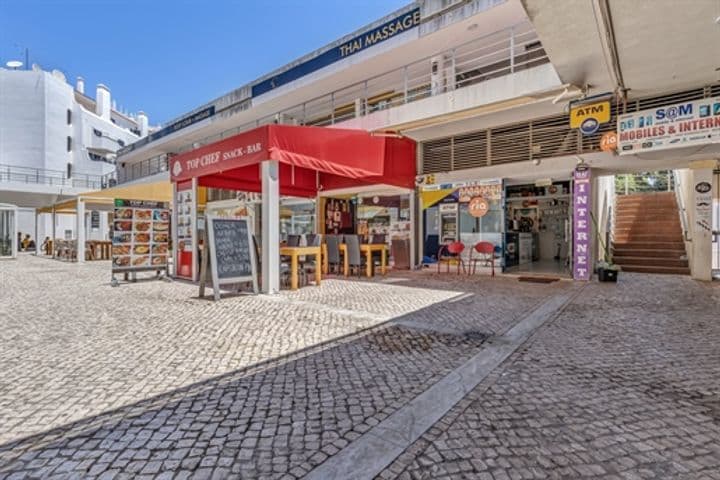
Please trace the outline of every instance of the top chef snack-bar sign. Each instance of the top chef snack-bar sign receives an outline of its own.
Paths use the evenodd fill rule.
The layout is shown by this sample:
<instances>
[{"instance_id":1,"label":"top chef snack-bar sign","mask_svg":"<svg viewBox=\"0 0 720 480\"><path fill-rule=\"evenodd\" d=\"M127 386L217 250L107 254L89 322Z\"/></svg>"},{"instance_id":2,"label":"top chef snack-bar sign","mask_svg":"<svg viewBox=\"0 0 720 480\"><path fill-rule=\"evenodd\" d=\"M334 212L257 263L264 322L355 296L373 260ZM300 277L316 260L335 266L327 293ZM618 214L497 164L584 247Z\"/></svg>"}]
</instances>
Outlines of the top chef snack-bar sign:
<instances>
[{"instance_id":1,"label":"top chef snack-bar sign","mask_svg":"<svg viewBox=\"0 0 720 480\"><path fill-rule=\"evenodd\" d=\"M166 203L115 199L112 244L112 271L124 271L166 268L168 263L168 254L170 219L169 210Z\"/></svg>"},{"instance_id":2,"label":"top chef snack-bar sign","mask_svg":"<svg viewBox=\"0 0 720 480\"><path fill-rule=\"evenodd\" d=\"M618 150L621 155L661 150L678 147L692 146L713 143L720 143L720 97L716 97L655 108L623 115L618 118Z\"/></svg>"},{"instance_id":3,"label":"top chef snack-bar sign","mask_svg":"<svg viewBox=\"0 0 720 480\"><path fill-rule=\"evenodd\" d=\"M267 160L269 156L266 150L267 142L266 129L255 129L206 146L173 157L170 161L171 180L175 182L245 166L261 160Z\"/></svg>"}]
</instances>

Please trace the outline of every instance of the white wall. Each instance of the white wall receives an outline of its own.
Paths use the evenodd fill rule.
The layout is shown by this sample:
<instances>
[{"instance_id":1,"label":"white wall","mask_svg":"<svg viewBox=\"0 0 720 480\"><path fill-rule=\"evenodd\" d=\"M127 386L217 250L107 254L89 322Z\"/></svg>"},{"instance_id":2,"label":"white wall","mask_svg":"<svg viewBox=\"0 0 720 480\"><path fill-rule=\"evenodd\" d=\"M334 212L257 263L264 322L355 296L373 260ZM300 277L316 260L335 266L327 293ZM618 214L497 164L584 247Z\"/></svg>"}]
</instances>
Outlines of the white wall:
<instances>
[{"instance_id":1,"label":"white wall","mask_svg":"<svg viewBox=\"0 0 720 480\"><path fill-rule=\"evenodd\" d=\"M112 138L121 140L127 145L140 138L121 126L101 118L75 101L75 93L72 86L62 79L43 71L13 71L0 69L0 164L54 170L66 172L68 163L73 163L73 173L101 175L113 172L114 166L108 163L92 161L88 156L87 147L105 149L112 153L121 147L118 143L110 139L97 137L93 132L94 127ZM67 136L72 137L72 152L67 151ZM67 110L72 111L72 123L68 125ZM123 121L120 125L127 126L129 122Z\"/></svg>"},{"instance_id":2,"label":"white wall","mask_svg":"<svg viewBox=\"0 0 720 480\"><path fill-rule=\"evenodd\" d=\"M45 75L39 72L29 71L12 71L0 69L0 164L9 165L20 165L37 168L46 168L44 155L45 143L44 123L45 113Z\"/></svg>"}]
</instances>

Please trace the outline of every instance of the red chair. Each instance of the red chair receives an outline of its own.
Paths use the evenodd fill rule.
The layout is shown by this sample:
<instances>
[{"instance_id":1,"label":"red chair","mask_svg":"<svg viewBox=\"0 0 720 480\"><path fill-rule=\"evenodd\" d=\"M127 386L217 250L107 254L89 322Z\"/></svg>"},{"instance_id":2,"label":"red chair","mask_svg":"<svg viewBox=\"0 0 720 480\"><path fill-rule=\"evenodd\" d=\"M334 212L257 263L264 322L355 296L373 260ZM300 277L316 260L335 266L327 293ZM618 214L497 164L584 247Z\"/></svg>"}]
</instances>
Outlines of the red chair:
<instances>
[{"instance_id":1,"label":"red chair","mask_svg":"<svg viewBox=\"0 0 720 480\"><path fill-rule=\"evenodd\" d=\"M483 262L487 266L491 266L491 276L495 277L495 271L494 267L495 263L495 248L493 244L489 242L478 242L470 252L469 262L472 266L472 270L471 274L475 275L477 262ZM473 258L473 251L477 252L480 257Z\"/></svg>"},{"instance_id":2,"label":"red chair","mask_svg":"<svg viewBox=\"0 0 720 480\"><path fill-rule=\"evenodd\" d=\"M465 246L462 242L455 241L448 244L441 246L438 252L437 258L438 264L438 273L440 273L440 265L444 263L447 265L447 272L449 273L451 264L456 263L458 266L458 275L460 271L461 266L464 272L466 271L464 262L461 255L464 250Z\"/></svg>"}]
</instances>

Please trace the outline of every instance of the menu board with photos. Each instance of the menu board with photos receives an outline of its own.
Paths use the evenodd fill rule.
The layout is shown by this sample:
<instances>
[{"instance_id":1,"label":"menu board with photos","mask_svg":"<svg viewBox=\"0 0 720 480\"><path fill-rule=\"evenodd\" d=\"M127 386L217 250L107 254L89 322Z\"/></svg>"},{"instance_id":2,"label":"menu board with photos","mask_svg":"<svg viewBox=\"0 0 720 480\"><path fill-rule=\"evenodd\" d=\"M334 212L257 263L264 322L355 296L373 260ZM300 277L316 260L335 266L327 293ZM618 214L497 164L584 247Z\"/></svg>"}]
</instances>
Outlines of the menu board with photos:
<instances>
[{"instance_id":1,"label":"menu board with photos","mask_svg":"<svg viewBox=\"0 0 720 480\"><path fill-rule=\"evenodd\" d=\"M192 251L192 216L194 200L192 190L186 190L177 192L177 227L178 251Z\"/></svg>"},{"instance_id":2,"label":"menu board with photos","mask_svg":"<svg viewBox=\"0 0 720 480\"><path fill-rule=\"evenodd\" d=\"M169 251L170 221L170 212L166 203L116 199L114 213L112 244L112 271L155 270L167 268Z\"/></svg>"}]
</instances>

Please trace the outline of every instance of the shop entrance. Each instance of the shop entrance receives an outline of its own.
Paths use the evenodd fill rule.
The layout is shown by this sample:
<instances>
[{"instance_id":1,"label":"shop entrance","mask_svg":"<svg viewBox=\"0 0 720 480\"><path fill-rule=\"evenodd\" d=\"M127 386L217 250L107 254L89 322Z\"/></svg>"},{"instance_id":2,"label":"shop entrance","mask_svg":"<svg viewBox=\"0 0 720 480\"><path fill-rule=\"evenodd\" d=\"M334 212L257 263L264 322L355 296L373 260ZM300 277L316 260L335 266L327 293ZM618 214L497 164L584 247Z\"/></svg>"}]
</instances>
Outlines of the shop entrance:
<instances>
[{"instance_id":1,"label":"shop entrance","mask_svg":"<svg viewBox=\"0 0 720 480\"><path fill-rule=\"evenodd\" d=\"M505 189L505 216L506 220L505 241L505 272L510 273L534 273L570 276L572 272L571 264L572 260L571 237L572 206L571 185L570 180L539 182L529 184L507 185Z\"/></svg>"},{"instance_id":2,"label":"shop entrance","mask_svg":"<svg viewBox=\"0 0 720 480\"><path fill-rule=\"evenodd\" d=\"M6 204L0 204L0 258L9 257L7 258L12 258L16 257L19 240L17 237L17 206Z\"/></svg>"}]
</instances>

